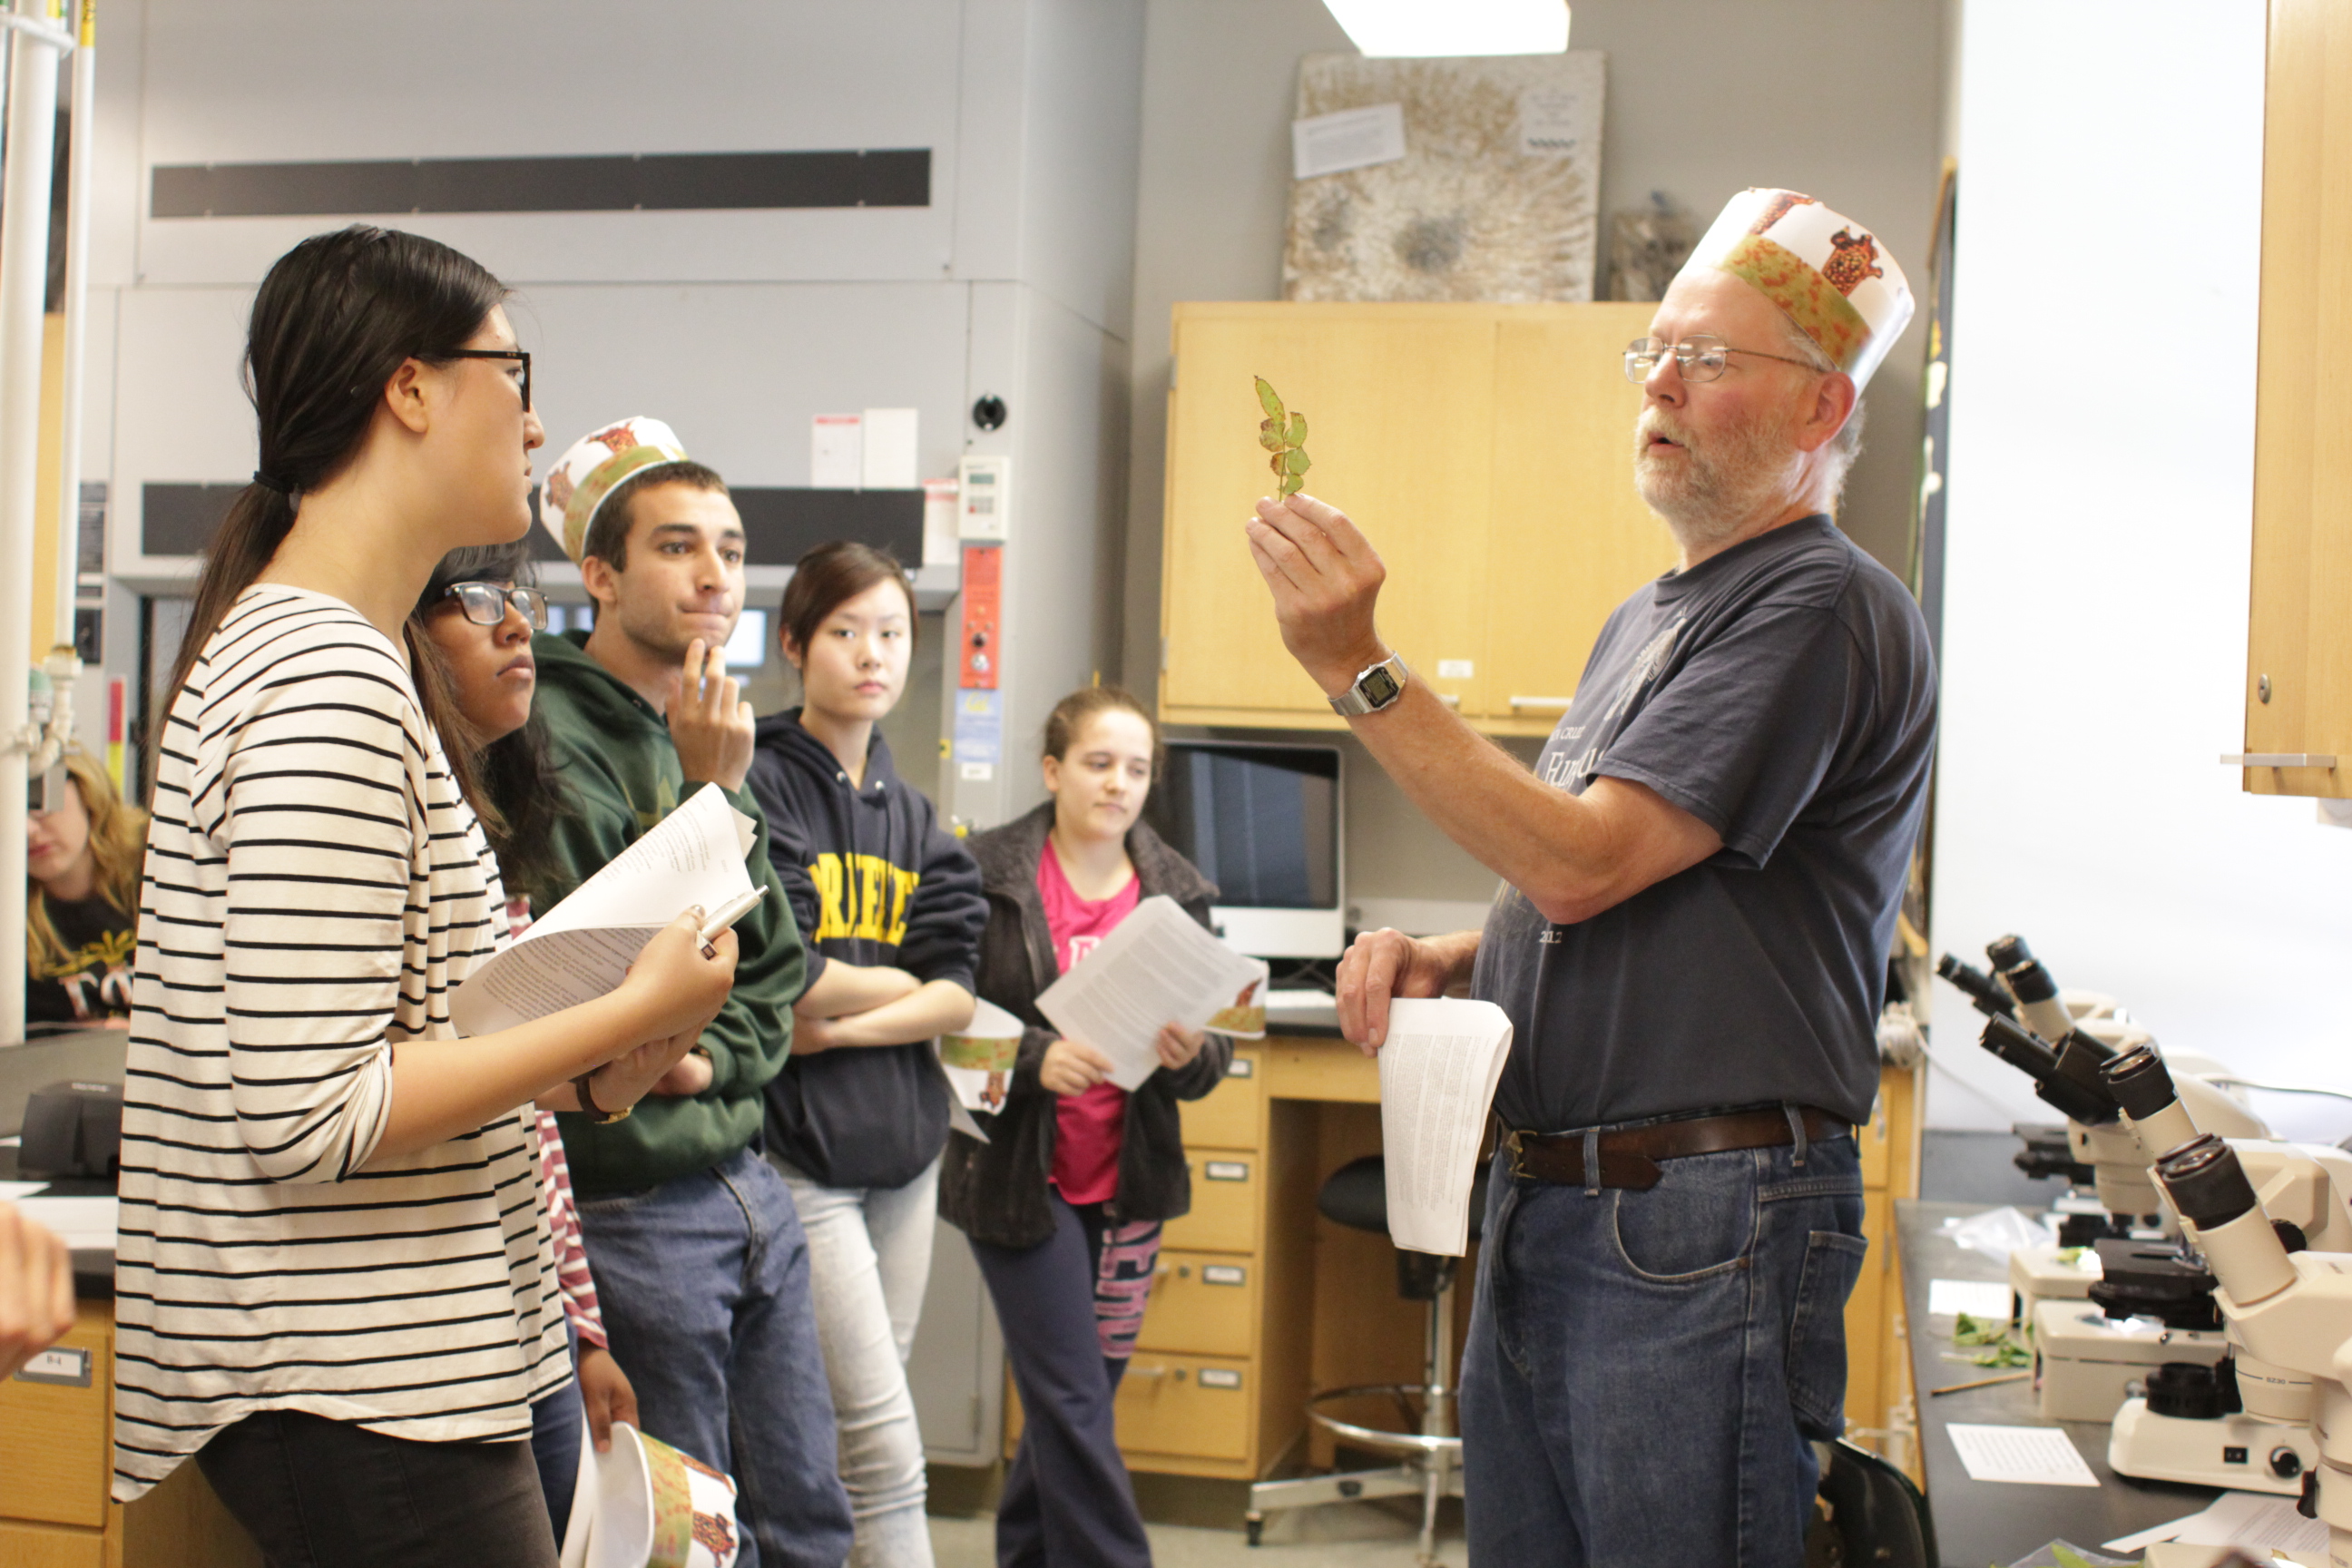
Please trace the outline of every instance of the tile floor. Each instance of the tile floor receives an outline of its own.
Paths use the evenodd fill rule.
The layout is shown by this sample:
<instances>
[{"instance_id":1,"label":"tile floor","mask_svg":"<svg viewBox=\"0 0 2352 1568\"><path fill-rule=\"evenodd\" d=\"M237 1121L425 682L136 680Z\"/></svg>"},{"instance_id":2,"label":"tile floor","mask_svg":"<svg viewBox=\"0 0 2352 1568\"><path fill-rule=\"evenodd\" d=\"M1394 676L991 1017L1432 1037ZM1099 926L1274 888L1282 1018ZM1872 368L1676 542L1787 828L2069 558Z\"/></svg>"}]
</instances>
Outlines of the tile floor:
<instances>
[{"instance_id":1,"label":"tile floor","mask_svg":"<svg viewBox=\"0 0 2352 1568\"><path fill-rule=\"evenodd\" d=\"M1160 1523L1147 1524L1156 1568L1412 1568L1417 1560L1418 1505L1395 1501L1380 1503L1341 1503L1269 1517L1262 1546L1250 1549L1241 1530ZM986 1515L963 1517L933 1514L930 1523L938 1568L993 1568L993 1518ZM1458 1504L1447 1509L1439 1538L1439 1561L1457 1568L1468 1561L1460 1531Z\"/></svg>"}]
</instances>

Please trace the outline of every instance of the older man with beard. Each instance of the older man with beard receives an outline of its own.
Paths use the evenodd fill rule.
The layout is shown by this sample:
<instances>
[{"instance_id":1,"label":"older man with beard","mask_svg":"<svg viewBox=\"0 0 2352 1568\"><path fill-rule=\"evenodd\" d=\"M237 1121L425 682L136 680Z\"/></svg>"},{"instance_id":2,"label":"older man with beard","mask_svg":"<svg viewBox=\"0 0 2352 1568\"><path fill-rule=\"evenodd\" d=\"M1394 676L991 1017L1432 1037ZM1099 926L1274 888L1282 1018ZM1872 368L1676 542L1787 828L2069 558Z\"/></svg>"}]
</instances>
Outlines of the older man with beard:
<instances>
[{"instance_id":1,"label":"older man with beard","mask_svg":"<svg viewBox=\"0 0 2352 1568\"><path fill-rule=\"evenodd\" d=\"M1831 518L1860 434L1859 393L1912 310L1903 275L1867 231L1795 192L1750 191L1732 199L1624 359L1645 398L1635 433L1638 489L1682 547L1679 568L1637 591L1612 615L1533 775L1454 716L1378 637L1373 612L1384 569L1344 514L1309 497L1262 501L1246 531L1289 648L1419 810L1504 879L1484 930L1419 941L1388 930L1360 935L1340 965L1339 1012L1349 1037L1379 1047L1392 996L1433 996L1465 984L1511 1015L1516 1037L1496 1104L1503 1122L1461 1387L1472 1560L1661 1568L1799 1564L1817 1468L1807 1440L1838 1434L1845 1372L1842 1311L1864 1252L1854 1124L1870 1114L1885 961L1927 794L1934 733L1934 671L1924 621L1902 583L1851 543Z\"/></svg>"}]
</instances>

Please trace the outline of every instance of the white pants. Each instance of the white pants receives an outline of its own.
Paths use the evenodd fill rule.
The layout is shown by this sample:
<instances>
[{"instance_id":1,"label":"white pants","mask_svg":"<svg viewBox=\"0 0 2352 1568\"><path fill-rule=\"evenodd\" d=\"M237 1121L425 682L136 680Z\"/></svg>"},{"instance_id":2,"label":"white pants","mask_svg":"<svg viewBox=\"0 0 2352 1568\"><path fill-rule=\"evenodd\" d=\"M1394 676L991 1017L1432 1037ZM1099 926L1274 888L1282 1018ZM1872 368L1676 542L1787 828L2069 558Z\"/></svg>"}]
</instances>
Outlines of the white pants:
<instances>
[{"instance_id":1,"label":"white pants","mask_svg":"<svg viewBox=\"0 0 2352 1568\"><path fill-rule=\"evenodd\" d=\"M808 1242L816 1321L835 1413L841 1475L849 1495L856 1532L848 1568L931 1568L933 1558L926 1516L926 1459L904 1368L918 1325L932 1253L939 1162L898 1189L837 1189L820 1185L804 1173L771 1156L790 1188Z\"/></svg>"}]
</instances>

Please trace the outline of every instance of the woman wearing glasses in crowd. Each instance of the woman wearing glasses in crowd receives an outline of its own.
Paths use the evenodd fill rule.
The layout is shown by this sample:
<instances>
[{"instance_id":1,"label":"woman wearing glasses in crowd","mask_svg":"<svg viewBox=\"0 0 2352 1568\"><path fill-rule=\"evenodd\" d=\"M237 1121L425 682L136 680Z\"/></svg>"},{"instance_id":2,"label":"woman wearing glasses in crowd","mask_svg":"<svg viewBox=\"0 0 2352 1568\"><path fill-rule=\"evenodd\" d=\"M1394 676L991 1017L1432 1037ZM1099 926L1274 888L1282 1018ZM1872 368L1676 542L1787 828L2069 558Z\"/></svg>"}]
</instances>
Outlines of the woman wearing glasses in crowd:
<instances>
[{"instance_id":1,"label":"woman wearing glasses in crowd","mask_svg":"<svg viewBox=\"0 0 2352 1568\"><path fill-rule=\"evenodd\" d=\"M1149 1568L1150 1554L1115 1436L1113 1403L1147 1304L1163 1222L1189 1212L1191 1188L1176 1102L1209 1094L1231 1063L1230 1039L1167 1024L1155 1040L1160 1065L1131 1094L1109 1081L1113 1063L1094 1045L1054 1032L1035 999L1150 896L1168 895L1205 928L1216 889L1139 819L1159 761L1158 728L1135 697L1100 686L1065 696L1047 719L1041 768L1050 799L1022 817L971 839L990 906L978 973L980 994L1025 1025L1004 1106L982 1121L989 1141L952 1135L940 1175L940 1215L966 1233L996 1307L1025 1418L1020 1447L1006 1476L997 1521L998 1563L1066 1568Z\"/></svg>"},{"instance_id":2,"label":"woman wearing glasses in crowd","mask_svg":"<svg viewBox=\"0 0 2352 1568\"><path fill-rule=\"evenodd\" d=\"M792 1058L768 1089L768 1152L791 1187L808 1239L818 1324L835 1413L842 1473L855 1516L855 1568L927 1568L931 1562L923 1447L904 1370L925 1293L936 1221L937 1163L947 1135L948 1093L929 1042L970 1022L976 942L986 915L976 868L961 841L939 825L931 802L899 776L877 727L904 690L917 628L912 586L893 557L861 542L837 542L814 548L798 562L780 608L780 648L802 678L803 704L760 721L748 784L770 823L772 858L806 944L811 982L796 1006Z\"/></svg>"},{"instance_id":3,"label":"woman wearing glasses in crowd","mask_svg":"<svg viewBox=\"0 0 2352 1568\"><path fill-rule=\"evenodd\" d=\"M549 827L567 809L562 778L552 761L543 724L532 710L537 673L530 638L548 626L547 599L519 580L530 570L526 545L518 542L461 549L444 558L420 595L415 613L467 733L444 741L475 748L473 807L498 860L506 892L509 935L520 936L549 882ZM610 1352L579 1224L560 1131L551 1110L537 1110L541 1184L557 1263L556 1279L571 1333L577 1393L568 1386L534 1404L531 1443L552 1527L560 1542L571 1514L583 1421L599 1452L608 1451L612 1422L637 1423L636 1401L629 1381Z\"/></svg>"},{"instance_id":4,"label":"woman wearing glasses in crowd","mask_svg":"<svg viewBox=\"0 0 2352 1568\"><path fill-rule=\"evenodd\" d=\"M528 1445L532 1405L568 1377L564 1321L548 1285L556 1267L531 1168L530 1102L571 1103L583 1079L601 1106L628 1106L683 1055L732 983L732 938L706 958L688 914L658 933L613 994L530 1024L460 1041L447 1022L448 995L505 941L499 870L466 798L467 748L443 746L450 709L404 627L422 588L449 550L517 540L529 529L530 452L543 437L496 279L437 242L362 226L308 239L273 265L252 303L246 363L261 466L220 527L200 581L159 735L125 1099L117 1296L115 1497L135 1500L192 1454L272 1564L404 1564L442 1560L551 1568L556 1550Z\"/></svg>"}]
</instances>

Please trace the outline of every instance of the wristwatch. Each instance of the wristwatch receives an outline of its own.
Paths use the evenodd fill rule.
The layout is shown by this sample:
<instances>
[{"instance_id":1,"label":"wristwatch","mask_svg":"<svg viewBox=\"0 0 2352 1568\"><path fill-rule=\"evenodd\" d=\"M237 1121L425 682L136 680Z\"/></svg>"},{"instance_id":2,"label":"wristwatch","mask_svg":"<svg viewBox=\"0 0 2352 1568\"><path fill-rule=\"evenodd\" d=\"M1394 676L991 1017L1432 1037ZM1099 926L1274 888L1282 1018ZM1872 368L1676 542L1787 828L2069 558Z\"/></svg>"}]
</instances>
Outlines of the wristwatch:
<instances>
[{"instance_id":1,"label":"wristwatch","mask_svg":"<svg viewBox=\"0 0 2352 1568\"><path fill-rule=\"evenodd\" d=\"M572 1080L577 1096L581 1111L592 1125L610 1125L627 1119L632 1113L634 1106L625 1107L616 1111L606 1111L598 1107L593 1096L590 1081L594 1068L580 1075Z\"/></svg>"},{"instance_id":2,"label":"wristwatch","mask_svg":"<svg viewBox=\"0 0 2352 1568\"><path fill-rule=\"evenodd\" d=\"M1391 653L1389 657L1360 672L1348 690L1328 700L1334 711L1344 717L1353 717L1378 711L1394 703L1403 694L1410 674L1399 655Z\"/></svg>"}]
</instances>

